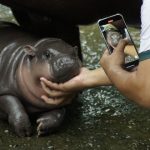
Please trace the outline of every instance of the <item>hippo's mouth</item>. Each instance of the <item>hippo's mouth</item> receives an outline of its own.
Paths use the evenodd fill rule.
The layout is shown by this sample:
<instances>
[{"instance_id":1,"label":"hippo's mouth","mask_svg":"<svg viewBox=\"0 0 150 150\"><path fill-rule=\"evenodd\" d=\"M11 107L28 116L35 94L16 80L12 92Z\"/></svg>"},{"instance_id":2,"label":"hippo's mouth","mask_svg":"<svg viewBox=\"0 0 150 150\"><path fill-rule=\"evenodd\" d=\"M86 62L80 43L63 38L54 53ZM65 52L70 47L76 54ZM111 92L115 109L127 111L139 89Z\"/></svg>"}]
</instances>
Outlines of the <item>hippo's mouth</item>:
<instances>
[{"instance_id":1,"label":"hippo's mouth","mask_svg":"<svg viewBox=\"0 0 150 150\"><path fill-rule=\"evenodd\" d=\"M52 68L53 78L53 82L57 82L61 83L66 81L70 79L79 74L81 65L81 63L78 58L74 57L62 56L64 57L60 57L56 59L52 62L52 66L51 70Z\"/></svg>"}]
</instances>

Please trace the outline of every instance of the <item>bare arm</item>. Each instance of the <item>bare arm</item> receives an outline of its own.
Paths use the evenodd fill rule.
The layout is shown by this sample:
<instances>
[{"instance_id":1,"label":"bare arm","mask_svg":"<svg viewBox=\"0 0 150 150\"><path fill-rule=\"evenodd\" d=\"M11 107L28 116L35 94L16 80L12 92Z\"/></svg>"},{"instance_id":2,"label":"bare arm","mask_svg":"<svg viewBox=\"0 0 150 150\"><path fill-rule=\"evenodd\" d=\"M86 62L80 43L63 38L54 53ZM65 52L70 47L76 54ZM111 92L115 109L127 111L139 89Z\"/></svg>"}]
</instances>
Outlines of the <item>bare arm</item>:
<instances>
[{"instance_id":1,"label":"bare arm","mask_svg":"<svg viewBox=\"0 0 150 150\"><path fill-rule=\"evenodd\" d=\"M69 97L74 93L84 89L96 87L98 86L111 85L111 82L107 76L102 68L100 68L93 70L87 70L89 69L82 67L84 68L81 68L79 75L76 76L70 80L64 83L56 84L58 83L53 83L42 77L41 78L41 82L42 86L45 91L49 96L48 98L46 95L41 96L43 97L41 98L47 103L52 103L55 98L56 103L58 101L60 102L67 101L68 97ZM68 103L71 102L70 100Z\"/></svg>"},{"instance_id":2,"label":"bare arm","mask_svg":"<svg viewBox=\"0 0 150 150\"><path fill-rule=\"evenodd\" d=\"M70 80L64 83L56 84L58 83L52 83L52 82L45 79L46 78L41 78L41 81L48 85L49 87L49 88L57 90L62 90L60 91L66 92L79 91L87 88L91 88L99 86L110 85L111 83L111 82L104 71L103 68L99 68L94 70L90 70L86 68L82 67L79 75L76 76Z\"/></svg>"}]
</instances>

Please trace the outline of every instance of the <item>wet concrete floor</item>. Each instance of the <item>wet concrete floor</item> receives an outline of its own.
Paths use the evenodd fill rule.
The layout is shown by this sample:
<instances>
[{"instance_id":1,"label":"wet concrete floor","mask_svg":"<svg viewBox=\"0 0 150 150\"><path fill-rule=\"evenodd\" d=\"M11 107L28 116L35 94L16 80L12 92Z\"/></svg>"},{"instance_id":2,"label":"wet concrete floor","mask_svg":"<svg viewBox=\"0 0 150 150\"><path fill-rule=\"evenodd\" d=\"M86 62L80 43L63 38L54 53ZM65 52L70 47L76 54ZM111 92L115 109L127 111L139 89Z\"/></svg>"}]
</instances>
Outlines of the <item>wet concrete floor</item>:
<instances>
[{"instance_id":1,"label":"wet concrete floor","mask_svg":"<svg viewBox=\"0 0 150 150\"><path fill-rule=\"evenodd\" d=\"M0 120L0 150L67 150L150 150L150 110L142 108L136 105L128 100L118 92L115 88L110 86L111 87L98 87L93 89L89 89L84 91L80 94L76 100L76 102L67 108L67 114L65 119L61 127L57 132L50 135L46 137L36 137L36 126L34 123L34 129L35 131L32 137L26 138L20 138L16 136L10 127L7 122ZM84 65L89 68L92 69L99 67L99 63L98 62L102 54L105 47L104 43L100 37L98 26L96 24L89 26L80 26L82 48L84 60ZM1 6L0 7L0 18L7 20L12 20L11 13L9 10ZM139 46L139 29L130 28L131 33L134 40L137 46Z\"/></svg>"}]
</instances>

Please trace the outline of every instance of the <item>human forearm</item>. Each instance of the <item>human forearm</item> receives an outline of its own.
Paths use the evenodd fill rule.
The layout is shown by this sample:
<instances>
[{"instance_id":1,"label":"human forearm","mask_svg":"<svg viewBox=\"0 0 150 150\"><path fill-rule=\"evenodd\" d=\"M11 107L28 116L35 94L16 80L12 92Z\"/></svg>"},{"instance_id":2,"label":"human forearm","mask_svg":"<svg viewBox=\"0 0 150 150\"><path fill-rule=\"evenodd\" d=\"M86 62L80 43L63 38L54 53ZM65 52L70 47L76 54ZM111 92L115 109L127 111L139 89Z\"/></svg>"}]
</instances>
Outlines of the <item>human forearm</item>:
<instances>
[{"instance_id":1,"label":"human forearm","mask_svg":"<svg viewBox=\"0 0 150 150\"><path fill-rule=\"evenodd\" d=\"M51 82L46 79L42 77L41 80L41 84L43 89L47 94L49 96L44 95L41 97L46 103L50 103L48 104L59 102L57 103L62 103L63 101L68 103L69 102L65 99L68 99L68 94L70 99L70 95L74 94L77 91L83 90L84 89L96 87L98 86L111 85L111 83L109 79L102 68L99 68L94 70L90 70L86 68L82 67L80 72L79 75L76 76L70 80L64 83L59 83L59 84Z\"/></svg>"},{"instance_id":2,"label":"human forearm","mask_svg":"<svg viewBox=\"0 0 150 150\"><path fill-rule=\"evenodd\" d=\"M111 85L112 84L110 80L107 76L104 70L102 69L104 68L98 68L94 70L92 70L88 73L90 73L89 77L87 84L88 82L87 86L85 82L86 88L90 88L100 86L104 86Z\"/></svg>"},{"instance_id":3,"label":"human forearm","mask_svg":"<svg viewBox=\"0 0 150 150\"><path fill-rule=\"evenodd\" d=\"M99 68L94 70L90 70L86 68L82 67L80 72L79 75L76 76L70 80L64 83L58 83L60 84L55 83L51 83L53 82L47 80L43 78L41 78L41 82L42 80L50 89L63 91L66 92L80 91L81 90L95 87L100 86L111 85L111 82L102 68Z\"/></svg>"},{"instance_id":4,"label":"human forearm","mask_svg":"<svg viewBox=\"0 0 150 150\"><path fill-rule=\"evenodd\" d=\"M105 68L105 71L107 75L111 81L112 83L122 94L131 99L138 98L136 97L137 95L138 84L137 79L137 71L131 72L129 72L123 69L122 67L117 66L110 69L111 68Z\"/></svg>"}]
</instances>

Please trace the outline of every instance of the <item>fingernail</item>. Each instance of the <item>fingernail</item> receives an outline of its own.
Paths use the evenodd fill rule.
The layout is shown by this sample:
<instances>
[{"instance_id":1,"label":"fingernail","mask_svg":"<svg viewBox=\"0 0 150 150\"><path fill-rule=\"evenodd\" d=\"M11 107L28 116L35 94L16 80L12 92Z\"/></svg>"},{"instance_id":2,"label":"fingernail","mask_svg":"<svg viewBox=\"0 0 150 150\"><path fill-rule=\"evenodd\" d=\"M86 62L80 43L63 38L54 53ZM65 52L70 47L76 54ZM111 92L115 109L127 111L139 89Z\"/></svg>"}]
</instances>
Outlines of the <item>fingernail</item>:
<instances>
[{"instance_id":1,"label":"fingernail","mask_svg":"<svg viewBox=\"0 0 150 150\"><path fill-rule=\"evenodd\" d=\"M45 80L45 78L43 77L41 77L40 80Z\"/></svg>"},{"instance_id":2,"label":"fingernail","mask_svg":"<svg viewBox=\"0 0 150 150\"><path fill-rule=\"evenodd\" d=\"M44 96L44 95L42 95L41 97L43 100Z\"/></svg>"}]
</instances>

